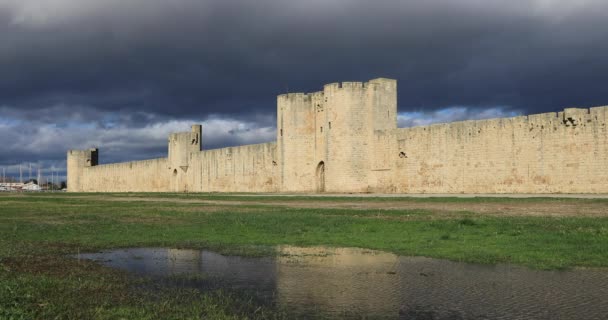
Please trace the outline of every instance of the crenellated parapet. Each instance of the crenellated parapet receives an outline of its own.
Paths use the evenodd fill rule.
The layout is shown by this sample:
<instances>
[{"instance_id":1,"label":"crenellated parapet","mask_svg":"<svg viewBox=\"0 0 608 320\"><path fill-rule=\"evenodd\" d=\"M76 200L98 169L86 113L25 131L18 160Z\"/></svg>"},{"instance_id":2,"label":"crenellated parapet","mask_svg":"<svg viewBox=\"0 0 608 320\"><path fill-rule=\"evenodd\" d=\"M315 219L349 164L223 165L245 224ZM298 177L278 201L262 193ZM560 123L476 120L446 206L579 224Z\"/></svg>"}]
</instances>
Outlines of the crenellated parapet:
<instances>
[{"instance_id":1,"label":"crenellated parapet","mask_svg":"<svg viewBox=\"0 0 608 320\"><path fill-rule=\"evenodd\" d=\"M309 93L288 93L277 96L277 142L202 151L202 127L194 124L189 131L169 134L167 158L102 165L98 165L98 149L68 151L68 191L163 192L320 192L447 193L608 193L608 107L580 108L567 108L562 111L495 119L461 121L408 128L397 128L397 82L391 79L379 78L365 82L346 82L326 84L321 91Z\"/></svg>"}]
</instances>

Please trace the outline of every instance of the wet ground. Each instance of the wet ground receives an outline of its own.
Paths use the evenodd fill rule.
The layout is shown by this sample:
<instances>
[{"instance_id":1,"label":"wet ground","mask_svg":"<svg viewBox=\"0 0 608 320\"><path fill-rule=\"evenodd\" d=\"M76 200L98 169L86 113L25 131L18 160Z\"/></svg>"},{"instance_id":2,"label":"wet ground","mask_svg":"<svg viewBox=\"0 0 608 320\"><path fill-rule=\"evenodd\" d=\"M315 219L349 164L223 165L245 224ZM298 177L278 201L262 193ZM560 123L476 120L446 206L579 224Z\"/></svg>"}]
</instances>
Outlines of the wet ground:
<instances>
[{"instance_id":1,"label":"wet ground","mask_svg":"<svg viewBox=\"0 0 608 320\"><path fill-rule=\"evenodd\" d=\"M327 196L320 196L321 201L301 198L297 195L281 195L269 194L263 195L254 194L250 195L236 195L223 200L199 198L195 196L183 198L177 198L171 195L156 195L152 197L144 195L117 196L113 195L98 195L74 196L74 198L87 199L98 201L121 202L179 203L205 206L198 208L204 211L213 211L222 210L229 206L238 206L240 211L255 206L266 206L292 208L327 209L372 210L427 210L439 215L434 215L433 219L454 218L450 215L466 212L486 216L526 216L549 217L608 217L607 202L599 200L605 195L586 195L590 198L585 198L581 195L579 201L575 199L566 197L562 198L547 197L543 199L525 199L527 195L519 195L522 201L515 201L511 198L501 197L497 199L493 196L473 195L481 201L432 201L432 198L439 195L421 197L402 195L352 195L353 201L349 201L348 195L341 195L342 200L322 199ZM460 195L463 198L470 198L470 195ZM492 201L482 201L484 197ZM304 195L311 198L316 195ZM449 195L454 198L459 195ZM592 196L598 198L593 201ZM264 199L267 195L268 200Z\"/></svg>"},{"instance_id":2,"label":"wet ground","mask_svg":"<svg viewBox=\"0 0 608 320\"><path fill-rule=\"evenodd\" d=\"M155 277L161 281L168 278L179 279L181 285L196 286L202 289L217 288L247 292L265 303L287 310L295 316L320 315L328 318L351 317L416 319L605 319L608 314L608 270L541 271L508 265L480 265L417 257L403 257L383 252L345 248L301 248L284 246L277 248L279 255L275 257L254 258L222 255L209 251L151 248L123 249L90 254L79 254L78 259L92 259L110 267L122 269L139 275Z\"/></svg>"}]
</instances>

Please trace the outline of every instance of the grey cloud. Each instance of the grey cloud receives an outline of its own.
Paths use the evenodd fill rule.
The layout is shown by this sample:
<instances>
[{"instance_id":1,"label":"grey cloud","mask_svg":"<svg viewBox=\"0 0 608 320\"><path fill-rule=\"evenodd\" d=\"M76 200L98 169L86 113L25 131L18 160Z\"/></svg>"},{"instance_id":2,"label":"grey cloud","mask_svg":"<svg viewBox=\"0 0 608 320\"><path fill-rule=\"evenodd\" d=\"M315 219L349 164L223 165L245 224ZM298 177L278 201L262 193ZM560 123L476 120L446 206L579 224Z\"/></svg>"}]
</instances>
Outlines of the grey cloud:
<instances>
[{"instance_id":1,"label":"grey cloud","mask_svg":"<svg viewBox=\"0 0 608 320\"><path fill-rule=\"evenodd\" d=\"M445 109L430 111L417 111L403 112L398 115L398 126L402 128L409 127L422 126L439 123L448 123L456 121L475 120L498 118L514 117L522 114L522 111L513 110L509 110L499 107L493 107L478 109L463 107L451 107Z\"/></svg>"},{"instance_id":2,"label":"grey cloud","mask_svg":"<svg viewBox=\"0 0 608 320\"><path fill-rule=\"evenodd\" d=\"M10 121L0 122L0 143L3 147L0 156L0 163L10 164L14 165L23 162L36 162L40 159L59 161L64 160L67 149L83 149L100 146L103 163L131 160L164 157L167 153L167 138L170 132L188 131L190 125L196 123L203 123L203 145L206 150L223 146L249 144L273 141L276 136L276 130L274 126L261 126L258 122L245 121L227 118L211 117L207 119L170 120L151 123L142 127L132 127L121 125L110 127L72 123L68 124L64 127L59 127L53 124L46 124L26 125L22 122Z\"/></svg>"},{"instance_id":3,"label":"grey cloud","mask_svg":"<svg viewBox=\"0 0 608 320\"><path fill-rule=\"evenodd\" d=\"M165 149L164 131L169 123L184 123L199 119L216 122L209 137L212 146L264 141L274 129L276 95L288 91L317 91L326 83L351 80L363 81L380 76L399 79L399 109L402 114L412 114L420 119L401 120L401 124L443 120L443 110L462 105L467 110L490 109L502 114L554 111L567 106L590 106L608 103L604 87L608 80L608 57L604 54L608 46L608 2L598 1L521 0L517 1L441 0L380 1L342 0L281 1L277 0L174 0L0 0L0 117L15 122L35 133L24 141L22 128L1 132L0 162L37 156L59 159L65 149L96 144L109 148L109 159L122 160L112 152L130 159L161 154ZM145 132L159 123L159 136ZM467 111L453 119L476 116Z\"/></svg>"},{"instance_id":4,"label":"grey cloud","mask_svg":"<svg viewBox=\"0 0 608 320\"><path fill-rule=\"evenodd\" d=\"M451 105L506 105L533 110L546 110L564 105L602 103L604 98L599 83L605 82L608 63L601 53L606 47L605 13L608 5L598 1L589 1L576 5L555 1L364 1L314 1L304 3L272 0L250 1L119 1L32 0L13 2L11 14L4 14L5 41L0 56L0 64L5 75L0 82L4 104L43 108L55 104L76 104L104 110L140 110L169 115L212 113L240 113L250 110L273 112L275 95L286 90L306 91L317 90L326 82L345 80L365 80L379 75L401 79L401 110L421 107L435 109Z\"/></svg>"}]
</instances>

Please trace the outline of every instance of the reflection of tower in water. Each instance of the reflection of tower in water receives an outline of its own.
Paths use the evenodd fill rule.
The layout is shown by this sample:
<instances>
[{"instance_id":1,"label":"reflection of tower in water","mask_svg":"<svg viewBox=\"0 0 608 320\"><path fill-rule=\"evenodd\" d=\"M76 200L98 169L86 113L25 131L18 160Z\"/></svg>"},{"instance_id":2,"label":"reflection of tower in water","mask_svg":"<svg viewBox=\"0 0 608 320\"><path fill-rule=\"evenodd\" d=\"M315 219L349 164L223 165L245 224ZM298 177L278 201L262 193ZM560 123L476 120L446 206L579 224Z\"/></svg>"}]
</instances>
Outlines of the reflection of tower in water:
<instances>
[{"instance_id":1,"label":"reflection of tower in water","mask_svg":"<svg viewBox=\"0 0 608 320\"><path fill-rule=\"evenodd\" d=\"M367 317L371 318L476 319L508 318L513 319L605 319L608 309L605 299L608 294L608 274L602 270L542 271L509 265L478 265L419 257L398 257L392 254L359 249L307 248L279 247L279 256L257 258L222 255L214 252L157 248L136 248L77 255L82 259L91 259L112 267L130 271L143 275L166 276L181 274L205 275L205 289L215 285L222 289L235 290L240 294L248 294L257 299L274 303L292 312L295 317L311 318L318 314L330 318ZM189 284L188 277L183 277L183 284Z\"/></svg>"},{"instance_id":2,"label":"reflection of tower in water","mask_svg":"<svg viewBox=\"0 0 608 320\"><path fill-rule=\"evenodd\" d=\"M246 291L251 294L257 295L272 296L276 290L275 279L275 264L273 258L252 258L233 256L227 256L208 251L171 249L167 249L166 254L167 274L184 274L201 275L211 282L230 290Z\"/></svg>"},{"instance_id":3,"label":"reflection of tower in water","mask_svg":"<svg viewBox=\"0 0 608 320\"><path fill-rule=\"evenodd\" d=\"M365 250L344 248L305 248L284 247L280 249L281 256L277 259L277 297L279 304L292 307L297 306L316 305L321 312L329 312L367 314L395 314L399 310L400 294L398 276L395 272L398 267L398 259L396 255Z\"/></svg>"},{"instance_id":4,"label":"reflection of tower in water","mask_svg":"<svg viewBox=\"0 0 608 320\"><path fill-rule=\"evenodd\" d=\"M199 273L203 266L202 251L198 250L167 249L166 253L166 257L167 269L169 274L183 274L181 273L195 274Z\"/></svg>"}]
</instances>

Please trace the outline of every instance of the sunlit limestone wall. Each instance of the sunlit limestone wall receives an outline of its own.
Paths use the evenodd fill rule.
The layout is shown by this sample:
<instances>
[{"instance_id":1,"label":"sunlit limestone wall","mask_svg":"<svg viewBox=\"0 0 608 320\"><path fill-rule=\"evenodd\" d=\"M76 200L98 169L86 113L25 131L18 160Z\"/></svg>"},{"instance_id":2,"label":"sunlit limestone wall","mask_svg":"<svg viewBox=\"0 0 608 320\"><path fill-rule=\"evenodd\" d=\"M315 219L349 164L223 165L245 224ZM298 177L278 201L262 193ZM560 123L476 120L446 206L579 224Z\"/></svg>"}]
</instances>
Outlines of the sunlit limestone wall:
<instances>
[{"instance_id":1,"label":"sunlit limestone wall","mask_svg":"<svg viewBox=\"0 0 608 320\"><path fill-rule=\"evenodd\" d=\"M397 126L397 81L389 79L376 79L371 81L368 86L373 92L370 103L371 111L373 115L372 122L372 126L373 130L368 144L370 155L370 173L368 179L368 192L375 192L379 190L386 192L394 192L390 185L392 183L394 171L390 169L396 165L394 157L395 141L393 133Z\"/></svg>"},{"instance_id":2,"label":"sunlit limestone wall","mask_svg":"<svg viewBox=\"0 0 608 320\"><path fill-rule=\"evenodd\" d=\"M395 80L381 78L365 82L346 82L326 85L323 91L307 94L300 93L280 95L277 99L277 142L213 150L201 151L202 127L196 124L190 131L170 135L168 158L97 166L97 150L68 151L68 191L251 192L381 192L406 193L608 193L608 135L606 126L608 107L585 109L570 108L562 112L498 119L458 122L420 127L396 129L397 89Z\"/></svg>"},{"instance_id":3,"label":"sunlit limestone wall","mask_svg":"<svg viewBox=\"0 0 608 320\"><path fill-rule=\"evenodd\" d=\"M313 95L300 93L292 93L278 96L277 101L277 140L280 187L281 191L294 192L310 192L315 191L315 172L316 168L314 148L315 144L315 107L312 102Z\"/></svg>"},{"instance_id":4,"label":"sunlit limestone wall","mask_svg":"<svg viewBox=\"0 0 608 320\"><path fill-rule=\"evenodd\" d=\"M279 191L277 152L276 143L267 143L202 151L190 154L189 166L185 190L195 192L274 192Z\"/></svg>"},{"instance_id":5,"label":"sunlit limestone wall","mask_svg":"<svg viewBox=\"0 0 608 320\"><path fill-rule=\"evenodd\" d=\"M192 165L190 161L191 154L200 152L202 147L202 125L193 125L190 132L171 133L168 139L168 158L169 164L168 168L171 174L171 178L170 191L177 192L185 192L189 191L193 188L188 184L189 178L192 174L187 171L191 170Z\"/></svg>"},{"instance_id":6,"label":"sunlit limestone wall","mask_svg":"<svg viewBox=\"0 0 608 320\"><path fill-rule=\"evenodd\" d=\"M82 182L82 187L79 191L70 189L70 191L97 192L165 192L170 190L169 178L168 161L166 158L147 160L122 163L108 164L82 168L80 178Z\"/></svg>"},{"instance_id":7,"label":"sunlit limestone wall","mask_svg":"<svg viewBox=\"0 0 608 320\"><path fill-rule=\"evenodd\" d=\"M98 149L90 149L86 150L69 150L67 154L67 186L69 192L82 192L85 187L85 181L83 181L83 176L85 168L89 168L98 164Z\"/></svg>"},{"instance_id":8,"label":"sunlit limestone wall","mask_svg":"<svg viewBox=\"0 0 608 320\"><path fill-rule=\"evenodd\" d=\"M405 174L402 167L404 163L402 160L403 156L400 156L397 146L397 140L396 136L397 130L393 129L394 130L374 131L371 144L373 159L371 165L371 169L369 181L369 192L378 192L389 193L398 192L398 185L402 183L403 177L394 175Z\"/></svg>"},{"instance_id":9,"label":"sunlit limestone wall","mask_svg":"<svg viewBox=\"0 0 608 320\"><path fill-rule=\"evenodd\" d=\"M370 190L369 185L371 162L374 158L372 141L375 130L396 129L396 81L382 78L363 83L359 82L350 82L327 84L322 92L306 94L299 93L282 95L278 97L277 121L278 125L277 135L281 186L281 191L310 192L314 191L341 192L366 192Z\"/></svg>"},{"instance_id":10,"label":"sunlit limestone wall","mask_svg":"<svg viewBox=\"0 0 608 320\"><path fill-rule=\"evenodd\" d=\"M478 121L468 121L402 129L375 135L379 143L388 143L385 154L393 159L393 182L386 178L377 185L376 191L422 193L608 193L608 143L607 122L608 106L588 109L567 109L563 112ZM394 147L389 146L393 138Z\"/></svg>"},{"instance_id":11,"label":"sunlit limestone wall","mask_svg":"<svg viewBox=\"0 0 608 320\"><path fill-rule=\"evenodd\" d=\"M314 178L311 187L315 192L322 192L326 191L325 178L328 166L331 166L329 155L330 142L329 141L329 135L331 134L332 124L329 118L330 116L329 106L326 102L324 92L322 91L310 94L314 115L313 134L314 138L313 151L314 157L309 166L309 170L313 170Z\"/></svg>"},{"instance_id":12,"label":"sunlit limestone wall","mask_svg":"<svg viewBox=\"0 0 608 320\"><path fill-rule=\"evenodd\" d=\"M366 83L354 82L348 82L331 84L324 86L324 95L328 122L331 122L331 128L328 132L328 149L326 169L326 192L369 192L374 158L374 131L392 129L396 128L396 81L389 79L375 79Z\"/></svg>"}]
</instances>

